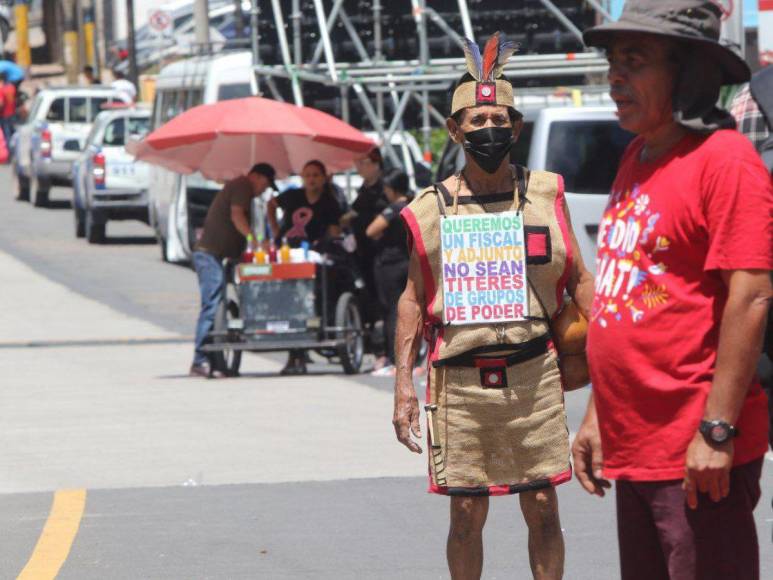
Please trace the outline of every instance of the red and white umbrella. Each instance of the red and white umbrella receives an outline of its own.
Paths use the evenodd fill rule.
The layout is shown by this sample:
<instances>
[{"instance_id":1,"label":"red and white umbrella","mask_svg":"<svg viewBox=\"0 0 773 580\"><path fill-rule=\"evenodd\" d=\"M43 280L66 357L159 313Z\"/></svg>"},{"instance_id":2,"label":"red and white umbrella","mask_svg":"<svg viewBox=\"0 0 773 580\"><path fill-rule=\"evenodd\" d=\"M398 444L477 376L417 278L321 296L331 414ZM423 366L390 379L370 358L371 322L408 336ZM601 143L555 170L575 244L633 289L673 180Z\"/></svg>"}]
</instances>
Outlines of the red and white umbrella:
<instances>
[{"instance_id":1,"label":"red and white umbrella","mask_svg":"<svg viewBox=\"0 0 773 580\"><path fill-rule=\"evenodd\" d=\"M138 159L183 174L199 172L209 179L222 182L244 174L257 162L270 163L281 177L300 172L305 163L314 158L323 162L331 173L351 168L356 160L366 155L376 144L359 130L335 117L318 110L258 97L248 97L195 107L174 118L148 135L141 141L129 143L125 148Z\"/></svg>"}]
</instances>

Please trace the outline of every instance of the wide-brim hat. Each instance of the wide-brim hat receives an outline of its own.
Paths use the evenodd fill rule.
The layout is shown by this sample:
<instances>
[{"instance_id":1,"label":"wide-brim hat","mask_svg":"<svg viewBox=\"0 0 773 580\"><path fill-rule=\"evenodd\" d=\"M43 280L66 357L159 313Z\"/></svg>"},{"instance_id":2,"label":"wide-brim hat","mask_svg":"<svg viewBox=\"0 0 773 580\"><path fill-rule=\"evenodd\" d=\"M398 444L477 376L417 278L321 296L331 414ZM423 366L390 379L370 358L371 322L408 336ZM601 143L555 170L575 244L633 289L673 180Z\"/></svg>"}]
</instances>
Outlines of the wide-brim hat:
<instances>
[{"instance_id":1,"label":"wide-brim hat","mask_svg":"<svg viewBox=\"0 0 773 580\"><path fill-rule=\"evenodd\" d=\"M708 59L715 62L722 71L723 84L735 84L747 82L751 75L749 67L745 61L731 49L719 43L721 20L721 9L711 0L673 0L666 2L659 0L627 0L618 21L603 24L584 31L583 36L584 43L588 46L607 48L616 35L634 32L646 33L692 43Z\"/></svg>"}]
</instances>

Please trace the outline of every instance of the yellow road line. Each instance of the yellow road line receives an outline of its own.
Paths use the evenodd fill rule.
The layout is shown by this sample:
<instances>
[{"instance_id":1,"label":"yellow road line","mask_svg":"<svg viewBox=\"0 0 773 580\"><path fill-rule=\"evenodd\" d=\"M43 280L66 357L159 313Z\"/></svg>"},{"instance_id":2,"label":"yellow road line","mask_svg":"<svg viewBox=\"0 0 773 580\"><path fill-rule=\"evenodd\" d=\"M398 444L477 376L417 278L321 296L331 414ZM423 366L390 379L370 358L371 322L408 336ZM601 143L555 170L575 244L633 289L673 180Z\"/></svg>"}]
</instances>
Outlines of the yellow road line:
<instances>
[{"instance_id":1,"label":"yellow road line","mask_svg":"<svg viewBox=\"0 0 773 580\"><path fill-rule=\"evenodd\" d=\"M86 497L86 490L60 490L55 493L50 513L40 537L30 558L25 567L19 575L16 580L53 580L68 557L73 542L77 534L85 507Z\"/></svg>"}]
</instances>

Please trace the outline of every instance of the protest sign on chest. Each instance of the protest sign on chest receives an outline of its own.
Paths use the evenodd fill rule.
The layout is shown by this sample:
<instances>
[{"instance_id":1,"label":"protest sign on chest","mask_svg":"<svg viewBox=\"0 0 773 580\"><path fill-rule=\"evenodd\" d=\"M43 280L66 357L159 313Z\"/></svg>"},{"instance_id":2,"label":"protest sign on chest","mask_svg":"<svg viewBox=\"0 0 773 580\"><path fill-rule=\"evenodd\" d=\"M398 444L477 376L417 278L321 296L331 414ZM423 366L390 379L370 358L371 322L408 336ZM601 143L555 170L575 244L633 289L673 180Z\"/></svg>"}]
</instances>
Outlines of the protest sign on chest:
<instances>
[{"instance_id":1,"label":"protest sign on chest","mask_svg":"<svg viewBox=\"0 0 773 580\"><path fill-rule=\"evenodd\" d=\"M443 314L444 323L453 325L502 323L523 320L528 316L528 299L525 242L523 216L514 211L499 213L489 213L448 216L441 218L441 237L442 271L444 305Z\"/></svg>"}]
</instances>

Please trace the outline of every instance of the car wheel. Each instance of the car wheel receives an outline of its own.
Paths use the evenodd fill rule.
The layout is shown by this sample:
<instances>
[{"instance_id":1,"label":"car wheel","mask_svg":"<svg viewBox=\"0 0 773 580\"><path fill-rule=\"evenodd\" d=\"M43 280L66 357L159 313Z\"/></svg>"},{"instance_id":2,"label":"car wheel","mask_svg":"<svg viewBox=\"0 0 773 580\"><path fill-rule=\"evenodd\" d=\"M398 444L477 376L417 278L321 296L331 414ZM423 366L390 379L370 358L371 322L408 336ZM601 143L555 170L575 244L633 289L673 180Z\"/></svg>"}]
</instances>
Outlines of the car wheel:
<instances>
[{"instance_id":1,"label":"car wheel","mask_svg":"<svg viewBox=\"0 0 773 580\"><path fill-rule=\"evenodd\" d=\"M30 197L32 202L35 207L45 207L49 205L49 200L50 182L43 178L38 177L33 172L30 182L29 191L30 189Z\"/></svg>"},{"instance_id":2,"label":"car wheel","mask_svg":"<svg viewBox=\"0 0 773 580\"><path fill-rule=\"evenodd\" d=\"M85 222L85 211L81 209L74 205L74 214L75 234L76 238L84 238L86 233Z\"/></svg>"},{"instance_id":3,"label":"car wheel","mask_svg":"<svg viewBox=\"0 0 773 580\"><path fill-rule=\"evenodd\" d=\"M15 190L15 199L19 201L24 201L28 202L30 199L30 183L28 178L20 174L17 165L14 161L12 164L13 182Z\"/></svg>"},{"instance_id":4,"label":"car wheel","mask_svg":"<svg viewBox=\"0 0 773 580\"><path fill-rule=\"evenodd\" d=\"M85 235L89 244L100 244L105 243L106 223L99 223L95 221L94 213L90 211L85 211Z\"/></svg>"}]
</instances>

